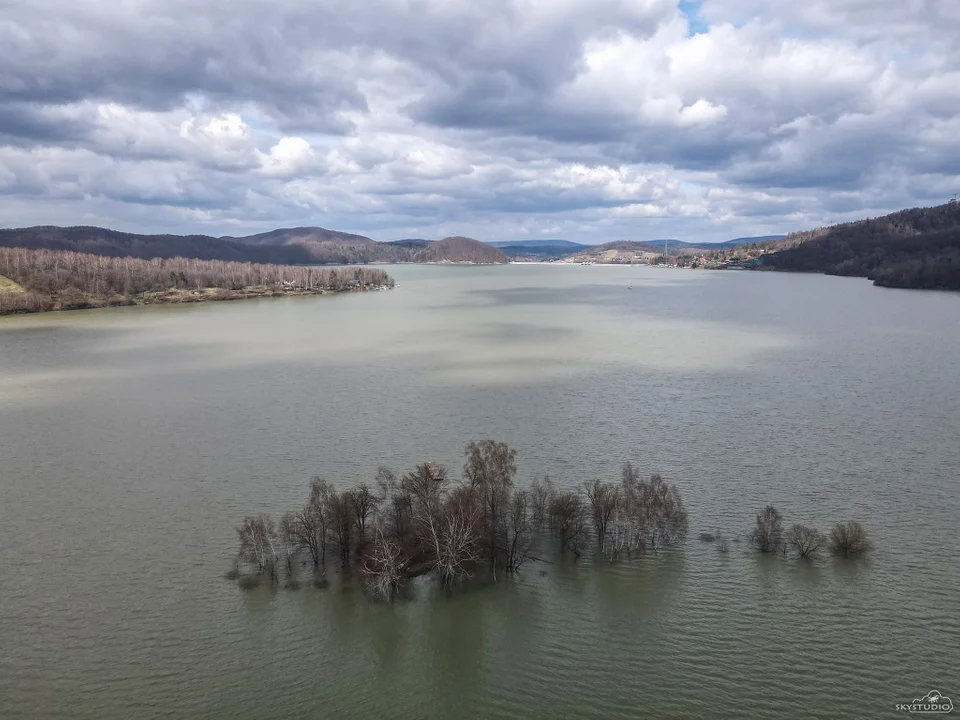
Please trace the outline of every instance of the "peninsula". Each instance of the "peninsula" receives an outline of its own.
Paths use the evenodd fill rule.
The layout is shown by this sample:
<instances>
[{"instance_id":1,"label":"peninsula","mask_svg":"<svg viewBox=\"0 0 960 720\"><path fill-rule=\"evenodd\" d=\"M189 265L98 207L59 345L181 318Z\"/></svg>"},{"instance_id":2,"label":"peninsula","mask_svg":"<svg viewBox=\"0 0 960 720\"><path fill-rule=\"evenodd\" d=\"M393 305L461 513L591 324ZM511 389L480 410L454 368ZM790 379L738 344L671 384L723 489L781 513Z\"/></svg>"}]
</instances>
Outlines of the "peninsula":
<instances>
[{"instance_id":1,"label":"peninsula","mask_svg":"<svg viewBox=\"0 0 960 720\"><path fill-rule=\"evenodd\" d=\"M298 295L312 295L385 289L394 286L394 280L381 269L360 267L324 268L177 258L148 260L129 257L111 257L60 250L34 250L0 247L0 315L6 314L106 307L111 306L201 302Z\"/></svg>"}]
</instances>

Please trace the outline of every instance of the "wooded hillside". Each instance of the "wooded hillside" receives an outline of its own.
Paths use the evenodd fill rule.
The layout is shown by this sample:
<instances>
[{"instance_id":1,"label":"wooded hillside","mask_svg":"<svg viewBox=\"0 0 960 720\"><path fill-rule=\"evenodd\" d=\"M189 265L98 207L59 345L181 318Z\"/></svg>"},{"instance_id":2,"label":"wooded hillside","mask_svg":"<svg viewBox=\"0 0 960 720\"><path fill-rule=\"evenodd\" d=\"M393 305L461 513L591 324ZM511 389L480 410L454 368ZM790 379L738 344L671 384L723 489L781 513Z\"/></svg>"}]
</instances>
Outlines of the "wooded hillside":
<instances>
[{"instance_id":1,"label":"wooded hillside","mask_svg":"<svg viewBox=\"0 0 960 720\"><path fill-rule=\"evenodd\" d=\"M173 290L192 291L195 296L187 299L226 299L251 288L265 288L283 293L295 291L328 291L335 292L393 285L393 281L384 270L369 268L347 268L333 269L178 258L145 260L127 257L119 258L60 251L0 248L0 275L21 287L16 291L0 291L0 313L135 304L138 296L148 293L161 293ZM195 294L208 289L226 291L211 298Z\"/></svg>"},{"instance_id":2,"label":"wooded hillside","mask_svg":"<svg viewBox=\"0 0 960 720\"><path fill-rule=\"evenodd\" d=\"M960 289L960 205L953 202L941 206L903 210L886 216L791 234L782 240L768 244L771 251L763 256L763 267L781 270L819 272L842 275L867 277L884 286L910 288Z\"/></svg>"},{"instance_id":3,"label":"wooded hillside","mask_svg":"<svg viewBox=\"0 0 960 720\"><path fill-rule=\"evenodd\" d=\"M283 229L246 237L214 237L202 235L146 235L127 233L96 227L66 227L42 226L28 228L0 230L0 247L11 247L71 251L113 257L131 257L144 259L186 257L211 260L284 264L345 264L425 262L503 263L508 259L498 250L478 241L467 238L448 238L439 242L401 243L376 242L366 237L317 228L301 228Z\"/></svg>"}]
</instances>

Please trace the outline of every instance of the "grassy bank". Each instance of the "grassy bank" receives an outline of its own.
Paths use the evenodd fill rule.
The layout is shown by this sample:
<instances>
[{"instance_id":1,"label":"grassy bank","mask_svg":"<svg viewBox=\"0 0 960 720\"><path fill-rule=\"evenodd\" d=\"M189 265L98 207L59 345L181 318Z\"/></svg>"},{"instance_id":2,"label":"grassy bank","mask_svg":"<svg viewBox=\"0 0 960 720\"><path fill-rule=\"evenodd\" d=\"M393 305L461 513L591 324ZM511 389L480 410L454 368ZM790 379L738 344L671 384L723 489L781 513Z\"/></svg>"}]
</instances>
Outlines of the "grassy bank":
<instances>
[{"instance_id":1,"label":"grassy bank","mask_svg":"<svg viewBox=\"0 0 960 720\"><path fill-rule=\"evenodd\" d=\"M24 294L26 291L18 284L0 274L0 293L7 293Z\"/></svg>"}]
</instances>

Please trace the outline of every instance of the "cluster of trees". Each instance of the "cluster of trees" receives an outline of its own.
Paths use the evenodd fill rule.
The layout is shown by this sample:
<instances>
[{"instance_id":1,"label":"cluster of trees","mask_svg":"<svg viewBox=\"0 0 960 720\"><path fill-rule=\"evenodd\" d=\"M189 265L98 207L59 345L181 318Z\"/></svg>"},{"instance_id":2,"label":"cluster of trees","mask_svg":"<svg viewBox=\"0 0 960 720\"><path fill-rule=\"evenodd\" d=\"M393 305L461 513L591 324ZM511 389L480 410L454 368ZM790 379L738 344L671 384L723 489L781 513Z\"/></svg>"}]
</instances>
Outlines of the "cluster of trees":
<instances>
[{"instance_id":1,"label":"cluster of trees","mask_svg":"<svg viewBox=\"0 0 960 720\"><path fill-rule=\"evenodd\" d=\"M749 535L750 542L759 552L772 553L779 552L785 554L792 549L800 558L810 559L816 556L825 547L831 554L844 557L858 557L872 548L864 528L859 522L851 521L837 523L826 535L811 527L795 524L785 530L782 515L776 507L769 505L756 518L755 525Z\"/></svg>"},{"instance_id":2,"label":"cluster of trees","mask_svg":"<svg viewBox=\"0 0 960 720\"><path fill-rule=\"evenodd\" d=\"M803 271L866 277L883 286L913 288L960 289L960 204L949 203L938 207L909 209L886 216L789 235L782 240L770 243L768 249L777 251L764 255L762 266L780 270Z\"/></svg>"},{"instance_id":3,"label":"cluster of trees","mask_svg":"<svg viewBox=\"0 0 960 720\"><path fill-rule=\"evenodd\" d=\"M199 290L209 288L236 291L254 287L276 287L288 290L319 290L340 291L392 285L393 281L383 270L370 268L324 269L320 268L177 258L144 260L130 257L121 258L72 252L0 247L0 274L19 284L27 293L0 293L0 309L49 309L55 305L60 308L89 304L88 296L116 299L116 305L144 292L160 292L175 288Z\"/></svg>"},{"instance_id":4,"label":"cluster of trees","mask_svg":"<svg viewBox=\"0 0 960 720\"><path fill-rule=\"evenodd\" d=\"M487 440L466 445L462 481L452 483L443 467L426 462L399 476L381 465L372 484L341 490L319 477L312 478L307 504L274 522L268 515L247 516L238 527L239 551L233 576L245 584L258 584L263 577L276 584L286 572L294 585L301 565L310 564L321 579L330 557L345 571L358 573L370 594L389 600L412 578L430 573L449 587L481 571L493 579L518 571L523 565L548 551L580 557L586 551L612 562L670 546L688 535L688 518L679 490L656 474L644 480L630 463L624 464L618 482L588 481L579 490L560 490L546 477L525 490L515 488L516 452L503 442ZM785 529L781 512L769 505L757 518L747 540L760 552L785 554L791 550L803 558L813 558L823 549L843 557L858 557L871 548L865 529L855 521L837 523L827 535L799 523ZM729 549L724 537L703 533L701 540L718 541L721 551ZM241 573L241 562L252 572Z\"/></svg>"},{"instance_id":5,"label":"cluster of trees","mask_svg":"<svg viewBox=\"0 0 960 720\"><path fill-rule=\"evenodd\" d=\"M373 490L366 484L342 492L319 478L312 479L309 499L303 509L285 514L277 525L267 515L248 516L238 528L240 545L238 559L253 568L255 578L266 576L276 583L284 566L292 576L300 559L309 559L317 572L323 573L329 549L345 570L358 570L371 594L389 599L412 577L431 573L449 586L483 569L494 578L514 572L535 556L541 543L553 543L557 551L579 557L587 547L612 560L667 546L686 535L687 517L679 491L656 475L644 481L628 462L618 483L588 482L581 491L560 491L547 479L535 482L529 491L515 488L516 452L500 441L487 440L466 445L462 482L451 483L442 467L427 462L400 476L381 466Z\"/></svg>"}]
</instances>

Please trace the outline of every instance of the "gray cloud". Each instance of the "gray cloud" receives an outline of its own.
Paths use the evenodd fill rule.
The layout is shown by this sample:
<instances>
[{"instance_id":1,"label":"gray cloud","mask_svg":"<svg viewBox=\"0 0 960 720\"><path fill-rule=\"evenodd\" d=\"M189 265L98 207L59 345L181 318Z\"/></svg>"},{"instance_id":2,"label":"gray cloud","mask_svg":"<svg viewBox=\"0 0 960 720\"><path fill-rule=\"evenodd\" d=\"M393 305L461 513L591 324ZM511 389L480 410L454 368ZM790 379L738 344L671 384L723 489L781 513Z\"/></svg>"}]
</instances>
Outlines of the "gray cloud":
<instances>
[{"instance_id":1,"label":"gray cloud","mask_svg":"<svg viewBox=\"0 0 960 720\"><path fill-rule=\"evenodd\" d=\"M789 230L946 199L960 184L960 5L929 0L813 0L803 3L771 3L764 0L703 0L694 26L672 0L370 0L364 3L245 0L199 4L181 0L146 0L134 3L9 0L0 29L0 224L96 222L124 229L234 233L282 224L316 223L388 238L456 232L485 238L555 236L591 241L670 235L712 239Z\"/></svg>"}]
</instances>

